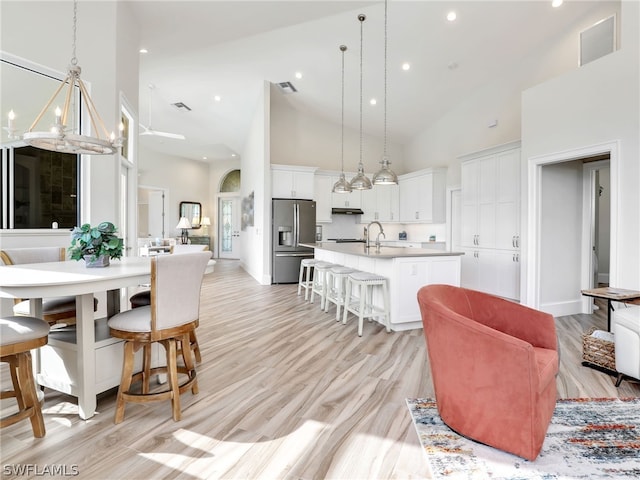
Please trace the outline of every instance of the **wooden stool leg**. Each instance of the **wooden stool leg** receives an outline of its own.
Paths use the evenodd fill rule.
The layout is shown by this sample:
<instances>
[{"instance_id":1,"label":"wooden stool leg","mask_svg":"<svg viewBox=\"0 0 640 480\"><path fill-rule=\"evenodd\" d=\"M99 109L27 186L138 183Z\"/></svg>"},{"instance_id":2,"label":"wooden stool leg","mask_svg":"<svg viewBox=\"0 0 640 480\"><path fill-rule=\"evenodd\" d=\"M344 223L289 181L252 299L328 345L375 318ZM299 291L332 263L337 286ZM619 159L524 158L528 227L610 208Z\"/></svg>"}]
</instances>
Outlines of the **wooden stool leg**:
<instances>
[{"instance_id":1,"label":"wooden stool leg","mask_svg":"<svg viewBox=\"0 0 640 480\"><path fill-rule=\"evenodd\" d=\"M188 349L185 356L184 354L183 356L187 371L190 378L195 372L195 367L191 351L192 350ZM193 384L191 390L192 394L198 394L199 390L197 380ZM182 337L185 340L189 339L190 334L186 334Z\"/></svg>"},{"instance_id":2,"label":"wooden stool leg","mask_svg":"<svg viewBox=\"0 0 640 480\"><path fill-rule=\"evenodd\" d=\"M202 361L201 354L199 346L197 339L195 330L192 330L189 335L190 343L191 346L193 350L193 352L195 356L195 360L196 364L201 364Z\"/></svg>"},{"instance_id":3,"label":"wooden stool leg","mask_svg":"<svg viewBox=\"0 0 640 480\"><path fill-rule=\"evenodd\" d=\"M17 354L18 360L18 381L20 385L20 395L22 398L24 407L31 410L30 419L34 436L41 439L46 433L41 409L36 392L31 360L31 353L27 351Z\"/></svg>"},{"instance_id":4,"label":"wooden stool leg","mask_svg":"<svg viewBox=\"0 0 640 480\"><path fill-rule=\"evenodd\" d=\"M114 423L117 424L122 422L124 418L125 406L125 400L123 394L128 393L131 385L134 363L135 347L135 343L131 341L124 341L124 358L121 382L118 390L115 414L114 419Z\"/></svg>"},{"instance_id":5,"label":"wooden stool leg","mask_svg":"<svg viewBox=\"0 0 640 480\"><path fill-rule=\"evenodd\" d=\"M181 412L179 386L177 375L177 353L176 340L172 338L164 342L166 353L166 357L168 372L168 377L169 387L172 393L171 396L172 412L173 420L178 422L181 418ZM190 349L183 349L183 354L186 359L186 355L190 355Z\"/></svg>"},{"instance_id":6,"label":"wooden stool leg","mask_svg":"<svg viewBox=\"0 0 640 480\"><path fill-rule=\"evenodd\" d=\"M150 390L151 364L151 344L145 344L143 347L143 371L142 394L148 394Z\"/></svg>"}]
</instances>

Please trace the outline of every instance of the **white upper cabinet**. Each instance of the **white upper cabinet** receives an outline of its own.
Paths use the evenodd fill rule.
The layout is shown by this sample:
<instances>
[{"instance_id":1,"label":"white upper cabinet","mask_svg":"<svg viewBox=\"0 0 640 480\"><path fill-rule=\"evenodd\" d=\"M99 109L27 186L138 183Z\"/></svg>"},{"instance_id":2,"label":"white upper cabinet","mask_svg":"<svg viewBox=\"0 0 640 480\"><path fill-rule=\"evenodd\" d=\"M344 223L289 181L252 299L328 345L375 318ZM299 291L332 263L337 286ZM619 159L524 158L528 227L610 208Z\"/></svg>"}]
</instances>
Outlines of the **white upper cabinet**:
<instances>
[{"instance_id":1,"label":"white upper cabinet","mask_svg":"<svg viewBox=\"0 0 640 480\"><path fill-rule=\"evenodd\" d=\"M461 158L462 164L462 215L461 238L462 246L478 248L519 249L520 242L519 231L520 162L520 147L510 144L489 154L469 155Z\"/></svg>"},{"instance_id":2,"label":"white upper cabinet","mask_svg":"<svg viewBox=\"0 0 640 480\"><path fill-rule=\"evenodd\" d=\"M271 164L272 188L272 198L314 199L314 177L315 167L308 167L285 165L279 165Z\"/></svg>"},{"instance_id":3,"label":"white upper cabinet","mask_svg":"<svg viewBox=\"0 0 640 480\"><path fill-rule=\"evenodd\" d=\"M332 194L331 192L336 179L332 176L323 174L316 174L314 181L314 199L316 202L316 221L319 223L327 223L332 222L332 216L331 214L332 204L331 200Z\"/></svg>"},{"instance_id":4,"label":"white upper cabinet","mask_svg":"<svg viewBox=\"0 0 640 480\"><path fill-rule=\"evenodd\" d=\"M446 168L432 168L405 175L399 176L399 220L403 223L445 223L446 219L445 213Z\"/></svg>"},{"instance_id":5,"label":"white upper cabinet","mask_svg":"<svg viewBox=\"0 0 640 480\"><path fill-rule=\"evenodd\" d=\"M374 185L372 189L362 191L362 209L364 213L361 216L360 223L368 223L375 220L388 223L399 221L399 185Z\"/></svg>"}]
</instances>

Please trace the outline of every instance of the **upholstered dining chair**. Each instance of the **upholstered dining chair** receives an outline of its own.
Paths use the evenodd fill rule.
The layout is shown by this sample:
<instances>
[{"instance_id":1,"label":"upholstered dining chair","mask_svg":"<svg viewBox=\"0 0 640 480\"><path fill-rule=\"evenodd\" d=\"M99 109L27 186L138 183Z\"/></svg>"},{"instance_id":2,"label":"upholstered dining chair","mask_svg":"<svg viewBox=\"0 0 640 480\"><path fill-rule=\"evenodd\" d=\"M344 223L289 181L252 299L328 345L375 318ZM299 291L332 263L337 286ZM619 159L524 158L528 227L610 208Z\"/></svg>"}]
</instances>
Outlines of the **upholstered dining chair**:
<instances>
[{"instance_id":1,"label":"upholstered dining chair","mask_svg":"<svg viewBox=\"0 0 640 480\"><path fill-rule=\"evenodd\" d=\"M3 390L0 396L3 399L15 397L18 405L18 412L10 413L0 419L0 427L5 428L29 417L34 437L40 438L44 436L46 432L39 399L36 391L31 358L31 350L38 348L46 344L48 340L49 326L45 321L34 317L13 316L0 318L0 362L9 364L13 390Z\"/></svg>"},{"instance_id":2,"label":"upholstered dining chair","mask_svg":"<svg viewBox=\"0 0 640 480\"><path fill-rule=\"evenodd\" d=\"M66 257L66 251L64 247L38 247L36 248L13 248L0 250L0 264L9 265L17 265L21 264L65 261ZM62 323L69 325L75 324L76 318L76 300L74 296L68 296L64 297L59 297L43 299L42 310L42 318L51 325ZM18 299L13 309L15 315L27 316L30 315L29 300ZM94 297L94 311L97 311L98 301Z\"/></svg>"},{"instance_id":3,"label":"upholstered dining chair","mask_svg":"<svg viewBox=\"0 0 640 480\"><path fill-rule=\"evenodd\" d=\"M121 382L118 391L114 422L118 424L124 420L125 406L126 402L144 403L152 401L171 400L173 420L178 422L181 418L180 395L190 389L194 395L198 393L198 387L195 366L190 348L178 349L178 344L189 345L191 332L195 330L199 321L200 292L203 278L211 252L198 252L181 255L160 255L151 258L151 304L114 315L108 321L111 336L124 340L124 359ZM151 368L151 346L155 342L164 346L166 353L166 366ZM159 373L167 373L168 381L168 390L150 392L150 377ZM143 359L142 372L133 373L135 353L143 348ZM178 374L187 375L186 381L178 384ZM140 392L134 391L131 386L135 383L141 383ZM181 353L185 365L178 366L178 357Z\"/></svg>"}]
</instances>

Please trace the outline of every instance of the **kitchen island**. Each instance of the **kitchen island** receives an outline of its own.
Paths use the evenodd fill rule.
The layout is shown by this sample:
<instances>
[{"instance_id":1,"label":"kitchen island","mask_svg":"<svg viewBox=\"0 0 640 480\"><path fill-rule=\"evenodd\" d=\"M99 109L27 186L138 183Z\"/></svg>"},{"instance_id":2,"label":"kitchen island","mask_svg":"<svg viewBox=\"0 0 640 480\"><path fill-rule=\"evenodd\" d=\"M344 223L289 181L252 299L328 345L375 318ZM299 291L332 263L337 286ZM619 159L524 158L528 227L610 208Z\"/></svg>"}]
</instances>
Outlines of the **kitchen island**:
<instances>
[{"instance_id":1,"label":"kitchen island","mask_svg":"<svg viewBox=\"0 0 640 480\"><path fill-rule=\"evenodd\" d=\"M462 252L452 252L433 249L383 246L377 249L374 245L367 249L363 243L338 243L324 242L316 243L300 244L314 249L314 257L317 259L385 276L389 279L391 319L391 330L400 331L421 328L422 322L417 299L417 292L423 285L438 284L460 285L461 258ZM374 298L374 303L382 306L382 298Z\"/></svg>"}]
</instances>

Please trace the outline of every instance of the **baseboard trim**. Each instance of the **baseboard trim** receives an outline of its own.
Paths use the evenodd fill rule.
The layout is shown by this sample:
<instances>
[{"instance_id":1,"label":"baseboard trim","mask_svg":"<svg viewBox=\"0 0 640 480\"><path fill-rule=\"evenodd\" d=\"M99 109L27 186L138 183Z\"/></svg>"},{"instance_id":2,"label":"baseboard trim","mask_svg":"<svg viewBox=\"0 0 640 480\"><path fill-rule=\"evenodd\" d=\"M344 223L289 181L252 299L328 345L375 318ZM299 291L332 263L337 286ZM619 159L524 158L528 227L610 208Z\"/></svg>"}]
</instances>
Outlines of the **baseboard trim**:
<instances>
[{"instance_id":1,"label":"baseboard trim","mask_svg":"<svg viewBox=\"0 0 640 480\"><path fill-rule=\"evenodd\" d=\"M549 313L555 317L569 315L584 313L582 299L575 299L570 301L560 302L555 302L551 303L541 304L540 309L544 312Z\"/></svg>"}]
</instances>

